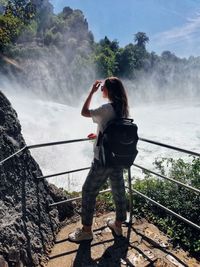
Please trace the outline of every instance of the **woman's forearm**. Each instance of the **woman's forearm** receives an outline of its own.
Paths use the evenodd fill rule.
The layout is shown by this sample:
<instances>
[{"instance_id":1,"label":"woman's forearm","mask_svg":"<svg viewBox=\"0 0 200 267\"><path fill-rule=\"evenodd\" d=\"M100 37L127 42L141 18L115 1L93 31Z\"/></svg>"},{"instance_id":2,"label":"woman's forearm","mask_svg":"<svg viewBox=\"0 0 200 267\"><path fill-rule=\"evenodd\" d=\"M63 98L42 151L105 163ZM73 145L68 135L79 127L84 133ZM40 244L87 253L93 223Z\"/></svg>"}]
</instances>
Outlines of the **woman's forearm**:
<instances>
[{"instance_id":1,"label":"woman's forearm","mask_svg":"<svg viewBox=\"0 0 200 267\"><path fill-rule=\"evenodd\" d=\"M100 80L96 80L93 85L91 91L90 91L88 96L84 103L82 108L81 115L85 117L91 117L91 115L89 109L92 97L94 93L98 90L99 86L101 83L101 81Z\"/></svg>"},{"instance_id":2,"label":"woman's forearm","mask_svg":"<svg viewBox=\"0 0 200 267\"><path fill-rule=\"evenodd\" d=\"M85 99L85 103L84 103L82 108L81 115L87 117L91 117L89 110L90 105L92 97L94 92L92 91L91 90L86 100Z\"/></svg>"}]
</instances>

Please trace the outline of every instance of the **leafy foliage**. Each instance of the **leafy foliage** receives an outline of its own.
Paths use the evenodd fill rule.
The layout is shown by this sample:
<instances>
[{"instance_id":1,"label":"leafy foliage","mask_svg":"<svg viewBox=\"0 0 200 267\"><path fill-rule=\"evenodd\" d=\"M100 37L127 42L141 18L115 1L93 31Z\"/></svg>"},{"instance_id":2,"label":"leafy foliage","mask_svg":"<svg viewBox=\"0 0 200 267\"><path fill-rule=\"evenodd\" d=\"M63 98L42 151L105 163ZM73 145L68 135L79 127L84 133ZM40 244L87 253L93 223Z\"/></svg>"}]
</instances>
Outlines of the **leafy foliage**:
<instances>
[{"instance_id":1,"label":"leafy foliage","mask_svg":"<svg viewBox=\"0 0 200 267\"><path fill-rule=\"evenodd\" d=\"M32 69L24 76L28 77L26 87L30 84L30 80L39 80L41 83L41 90L53 91L47 85L45 76L49 73L54 73L58 81L56 88L69 97L68 92L64 93L66 86L65 82L70 82L70 90L76 95L82 92L91 83L90 79L103 78L110 76L117 76L130 81L128 88L134 92L134 96L141 95L143 101L151 99L155 97L162 99L166 96L171 97L172 95L176 97L176 92L182 92L181 96L190 95L198 95L198 91L200 80L199 72L200 62L200 58L191 57L188 59L181 59L169 51L165 51L159 56L154 52L149 53L146 49L146 45L149 41L147 34L143 32L136 33L133 37L133 41L121 48L117 40L110 40L107 36L98 42L95 42L93 34L89 30L87 21L81 10L74 10L69 7L64 7L62 12L57 15L53 13L53 7L49 0L0 0L0 53L18 60L28 61L29 57L35 60L31 66L36 66L35 61L42 59L48 61L50 55L54 58L55 54L61 63L62 70L52 64L41 62L42 71ZM43 67L48 65L49 70ZM81 79L86 79L84 84ZM18 80L22 81L21 76ZM61 73L55 73L55 70ZM87 69L88 75L85 74ZM9 75L9 71L5 72ZM6 70L10 68L5 67Z\"/></svg>"},{"instance_id":2,"label":"leafy foliage","mask_svg":"<svg viewBox=\"0 0 200 267\"><path fill-rule=\"evenodd\" d=\"M95 57L95 62L97 65L97 70L101 77L104 77L113 76L117 67L117 65L115 55L113 51L108 47L104 47L100 49L100 50Z\"/></svg>"},{"instance_id":3,"label":"leafy foliage","mask_svg":"<svg viewBox=\"0 0 200 267\"><path fill-rule=\"evenodd\" d=\"M124 76L125 77L132 78L134 69L135 69L136 62L135 53L135 48L133 44L128 44L130 45L125 46L124 50L123 48L119 49L119 50L116 56L117 57L118 65L118 75Z\"/></svg>"},{"instance_id":4,"label":"leafy foliage","mask_svg":"<svg viewBox=\"0 0 200 267\"><path fill-rule=\"evenodd\" d=\"M159 179L147 174L144 180L137 180L134 186L135 189L143 193L154 200L191 221L200 226L200 196L196 193L169 181ZM155 223L172 238L175 244L180 244L196 255L200 255L200 239L196 232L196 230L173 216L169 215L164 211L159 208L148 203L138 195L135 195L134 200L134 212L138 215L146 218ZM155 163L156 167L160 173L184 183L200 189L200 158L193 158L190 163L185 162L181 159L175 160L170 158L168 159L157 160Z\"/></svg>"},{"instance_id":5,"label":"leafy foliage","mask_svg":"<svg viewBox=\"0 0 200 267\"><path fill-rule=\"evenodd\" d=\"M23 26L23 24L19 18L15 17L11 14L7 14L6 16L0 15L0 50L2 51L10 44L14 42L19 35Z\"/></svg>"},{"instance_id":6,"label":"leafy foliage","mask_svg":"<svg viewBox=\"0 0 200 267\"><path fill-rule=\"evenodd\" d=\"M143 49L145 49L146 42L147 44L149 41L149 37L145 34L147 33L141 32L139 32L135 34L135 38L134 39L136 43L137 46Z\"/></svg>"},{"instance_id":7,"label":"leafy foliage","mask_svg":"<svg viewBox=\"0 0 200 267\"><path fill-rule=\"evenodd\" d=\"M131 43L124 47L125 48L120 48L117 40L110 41L107 36L103 39L96 45L95 54L95 61L97 65L97 69L101 76L105 77L110 76L116 75L122 77L133 78L135 70L138 70L143 67L143 62L146 57L147 59L147 53L145 47L145 40L142 45L135 45ZM145 35L147 39L149 38Z\"/></svg>"},{"instance_id":8,"label":"leafy foliage","mask_svg":"<svg viewBox=\"0 0 200 267\"><path fill-rule=\"evenodd\" d=\"M9 0L8 2L4 2L3 14L0 15L0 51L2 52L6 50L10 44L14 44L24 29L25 30L26 30L25 25L28 25L32 18L34 17L35 13L35 9L33 5L30 1L22 0Z\"/></svg>"},{"instance_id":9,"label":"leafy foliage","mask_svg":"<svg viewBox=\"0 0 200 267\"><path fill-rule=\"evenodd\" d=\"M31 19L34 18L35 14L35 7L32 3L31 1L27 0L9 0L8 3L5 8L5 16L11 14L15 17L16 17L25 24L28 24Z\"/></svg>"}]
</instances>

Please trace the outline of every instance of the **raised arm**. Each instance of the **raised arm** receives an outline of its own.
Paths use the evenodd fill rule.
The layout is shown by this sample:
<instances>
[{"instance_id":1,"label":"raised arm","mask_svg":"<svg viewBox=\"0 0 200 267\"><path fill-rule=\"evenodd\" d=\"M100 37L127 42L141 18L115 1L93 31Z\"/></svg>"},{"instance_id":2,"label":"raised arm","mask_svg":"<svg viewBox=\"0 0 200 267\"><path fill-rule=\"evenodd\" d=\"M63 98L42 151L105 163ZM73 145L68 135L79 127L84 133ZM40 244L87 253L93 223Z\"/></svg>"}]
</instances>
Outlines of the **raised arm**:
<instances>
[{"instance_id":1,"label":"raised arm","mask_svg":"<svg viewBox=\"0 0 200 267\"><path fill-rule=\"evenodd\" d=\"M90 90L89 94L84 103L81 111L81 115L85 117L91 117L91 115L89 109L91 101L93 95L98 89L101 82L100 80L96 80L93 85L91 91Z\"/></svg>"}]
</instances>

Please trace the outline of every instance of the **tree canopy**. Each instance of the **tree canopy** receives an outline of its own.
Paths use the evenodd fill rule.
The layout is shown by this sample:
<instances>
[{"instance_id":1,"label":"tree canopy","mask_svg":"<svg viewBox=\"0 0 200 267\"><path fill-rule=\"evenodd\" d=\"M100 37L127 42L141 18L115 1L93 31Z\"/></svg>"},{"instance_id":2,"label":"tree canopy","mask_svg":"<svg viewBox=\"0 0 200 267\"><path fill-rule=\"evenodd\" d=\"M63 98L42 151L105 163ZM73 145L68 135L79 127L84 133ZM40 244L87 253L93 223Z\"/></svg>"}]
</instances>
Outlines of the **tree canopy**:
<instances>
[{"instance_id":1,"label":"tree canopy","mask_svg":"<svg viewBox=\"0 0 200 267\"><path fill-rule=\"evenodd\" d=\"M97 78L104 78L108 76L118 76L125 79L134 80L134 86L139 90L149 87L150 83L146 84L145 81L150 81L159 88L163 95L167 92L167 88L179 88L183 91L192 86L186 84L191 80L195 87L193 91L197 90L195 85L200 83L197 73L200 63L200 58L191 57L188 59L182 59L178 57L170 51L163 51L160 57L154 52L148 52L146 48L149 38L145 32L135 32L133 41L121 48L117 39L113 40L106 36L96 43L92 33L89 29L88 23L82 11L65 6L59 14L54 14L52 4L47 0L0 0L0 53L7 56L27 59L31 57L38 58L49 58L48 53L52 56L59 55L60 62L64 62L71 81L77 81L76 76L79 77L79 82L82 78L86 79L86 75L84 71L90 66L96 74ZM81 85L73 84L75 91ZM141 83L140 77L146 77ZM71 69L77 69L72 73ZM82 70L85 74L80 74ZM193 72L190 71L192 66ZM185 87L181 87L184 83ZM53 66L48 67L53 69Z\"/></svg>"},{"instance_id":2,"label":"tree canopy","mask_svg":"<svg viewBox=\"0 0 200 267\"><path fill-rule=\"evenodd\" d=\"M134 41L136 42L137 46L145 49L146 42L147 44L149 41L149 37L145 34L147 33L141 32L139 32L135 34Z\"/></svg>"}]
</instances>

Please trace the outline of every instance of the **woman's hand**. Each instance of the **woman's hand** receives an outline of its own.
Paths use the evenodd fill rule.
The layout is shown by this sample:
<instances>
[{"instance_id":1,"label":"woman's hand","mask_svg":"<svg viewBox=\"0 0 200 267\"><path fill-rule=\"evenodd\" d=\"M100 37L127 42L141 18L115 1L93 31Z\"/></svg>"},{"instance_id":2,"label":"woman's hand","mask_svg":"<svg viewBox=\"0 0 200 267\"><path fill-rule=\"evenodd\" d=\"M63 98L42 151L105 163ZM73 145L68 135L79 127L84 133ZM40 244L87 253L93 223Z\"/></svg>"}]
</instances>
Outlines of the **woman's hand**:
<instances>
[{"instance_id":1,"label":"woman's hand","mask_svg":"<svg viewBox=\"0 0 200 267\"><path fill-rule=\"evenodd\" d=\"M99 86L102 82L101 80L96 80L93 85L91 90L82 108L81 115L85 117L91 117L91 115L89 109L90 104L91 100L92 97L94 93L98 90Z\"/></svg>"},{"instance_id":2,"label":"woman's hand","mask_svg":"<svg viewBox=\"0 0 200 267\"><path fill-rule=\"evenodd\" d=\"M102 82L101 80L96 80L93 85L92 88L91 93L94 93L99 89L100 85Z\"/></svg>"}]
</instances>

